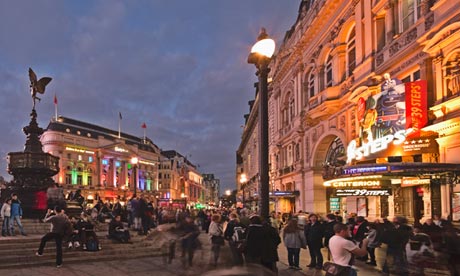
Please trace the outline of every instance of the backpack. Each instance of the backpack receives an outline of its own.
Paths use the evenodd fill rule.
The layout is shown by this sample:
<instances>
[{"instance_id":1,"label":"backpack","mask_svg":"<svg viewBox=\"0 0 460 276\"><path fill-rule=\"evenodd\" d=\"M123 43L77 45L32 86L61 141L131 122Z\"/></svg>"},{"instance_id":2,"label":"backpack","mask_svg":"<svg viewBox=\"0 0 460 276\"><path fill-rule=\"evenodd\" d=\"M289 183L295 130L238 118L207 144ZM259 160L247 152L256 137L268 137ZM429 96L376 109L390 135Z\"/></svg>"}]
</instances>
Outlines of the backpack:
<instances>
[{"instance_id":1,"label":"backpack","mask_svg":"<svg viewBox=\"0 0 460 276\"><path fill-rule=\"evenodd\" d=\"M233 230L234 230L233 237L232 235L232 240L235 242L240 242L244 240L245 238L245 231L243 227L239 226L235 226Z\"/></svg>"},{"instance_id":2,"label":"backpack","mask_svg":"<svg viewBox=\"0 0 460 276\"><path fill-rule=\"evenodd\" d=\"M98 251L98 245L97 241L93 238L91 238L87 240L86 245L87 251Z\"/></svg>"}]
</instances>

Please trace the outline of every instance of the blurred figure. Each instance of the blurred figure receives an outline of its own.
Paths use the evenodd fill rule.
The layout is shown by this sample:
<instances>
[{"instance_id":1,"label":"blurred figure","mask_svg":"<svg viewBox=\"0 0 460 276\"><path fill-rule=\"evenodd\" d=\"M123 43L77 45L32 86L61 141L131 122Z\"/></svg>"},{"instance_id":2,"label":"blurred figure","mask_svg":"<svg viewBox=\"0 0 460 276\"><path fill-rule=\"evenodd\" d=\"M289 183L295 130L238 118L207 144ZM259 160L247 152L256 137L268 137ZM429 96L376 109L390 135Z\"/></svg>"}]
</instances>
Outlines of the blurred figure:
<instances>
[{"instance_id":1,"label":"blurred figure","mask_svg":"<svg viewBox=\"0 0 460 276\"><path fill-rule=\"evenodd\" d=\"M423 225L422 224L421 231L424 233L428 235L433 243L433 246L435 250L441 250L442 242L442 228L434 223L432 219L427 219Z\"/></svg>"},{"instance_id":2,"label":"blurred figure","mask_svg":"<svg viewBox=\"0 0 460 276\"><path fill-rule=\"evenodd\" d=\"M221 221L221 216L218 214L214 214L211 219L211 223L208 231L210 236L212 246L211 250L212 252L211 257L210 264L217 266L217 264L219 257L220 251L220 247L224 245L225 243L223 231L223 227Z\"/></svg>"},{"instance_id":3,"label":"blurred figure","mask_svg":"<svg viewBox=\"0 0 460 276\"><path fill-rule=\"evenodd\" d=\"M254 264L261 264L269 269L273 271L277 271L276 264L278 260L277 247L281 240L276 230L267 223L263 225L260 216L256 215L252 215L250 218L250 224L247 229L246 243L245 254L246 262Z\"/></svg>"},{"instance_id":4,"label":"blurred figure","mask_svg":"<svg viewBox=\"0 0 460 276\"><path fill-rule=\"evenodd\" d=\"M384 264L382 270L383 273L398 275L408 275L408 267L405 248L410 236L411 236L412 230L407 224L407 219L403 217L395 217L393 221L394 228L386 231L382 234L382 243L387 243L387 256Z\"/></svg>"},{"instance_id":5,"label":"blurred figure","mask_svg":"<svg viewBox=\"0 0 460 276\"><path fill-rule=\"evenodd\" d=\"M181 226L181 228L184 232L183 236L181 236L181 241L182 253L181 257L185 266L186 259L186 255L188 255L187 261L189 266L193 266L193 259L195 250L200 247L199 241L197 239L200 233L199 227L195 225L192 217L187 216L184 223Z\"/></svg>"},{"instance_id":6,"label":"blurred figure","mask_svg":"<svg viewBox=\"0 0 460 276\"><path fill-rule=\"evenodd\" d=\"M330 260L330 256L329 243L330 238L335 235L333 226L338 223L334 214L327 214L326 217L326 222L324 225L324 245L327 249L328 247L328 260Z\"/></svg>"},{"instance_id":7,"label":"blurred figure","mask_svg":"<svg viewBox=\"0 0 460 276\"><path fill-rule=\"evenodd\" d=\"M365 263L372 266L376 266L375 249L376 248L380 246L379 236L378 234L377 225L374 223L369 223L367 226L368 231L367 236L367 238L369 242L367 248L367 250L369 254L370 260Z\"/></svg>"},{"instance_id":8,"label":"blurred figure","mask_svg":"<svg viewBox=\"0 0 460 276\"><path fill-rule=\"evenodd\" d=\"M452 276L460 276L460 241L459 230L455 228L450 221L443 221L443 239L444 243L443 248L448 256L448 266Z\"/></svg>"},{"instance_id":9,"label":"blurred figure","mask_svg":"<svg viewBox=\"0 0 460 276\"><path fill-rule=\"evenodd\" d=\"M301 248L306 248L306 241L305 236L303 232L299 227L296 219L292 219L288 221L288 222L283 231L283 237L284 243L287 249L288 254L288 258L289 268L292 269L301 270L299 263L300 252Z\"/></svg>"},{"instance_id":10,"label":"blurred figure","mask_svg":"<svg viewBox=\"0 0 460 276\"><path fill-rule=\"evenodd\" d=\"M226 227L224 234L224 239L228 240L230 249L232 254L233 265L243 265L243 258L242 253L238 248L239 244L237 243L242 243L245 241L234 241L233 237L235 233L234 232L235 227L242 227L238 219L238 215L235 213L231 213L229 216L230 219Z\"/></svg>"}]
</instances>

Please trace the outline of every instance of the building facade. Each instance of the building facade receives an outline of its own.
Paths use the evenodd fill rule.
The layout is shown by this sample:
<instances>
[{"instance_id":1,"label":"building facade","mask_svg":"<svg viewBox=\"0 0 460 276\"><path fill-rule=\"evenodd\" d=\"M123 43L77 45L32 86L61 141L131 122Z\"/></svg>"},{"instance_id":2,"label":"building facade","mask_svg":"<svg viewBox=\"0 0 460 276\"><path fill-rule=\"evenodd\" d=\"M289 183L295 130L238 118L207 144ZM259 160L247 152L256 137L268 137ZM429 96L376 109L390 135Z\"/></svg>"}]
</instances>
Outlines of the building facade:
<instances>
[{"instance_id":1,"label":"building facade","mask_svg":"<svg viewBox=\"0 0 460 276\"><path fill-rule=\"evenodd\" d=\"M205 189L205 204L211 207L215 207L218 206L219 202L220 192L220 180L216 178L214 174L203 174L203 182Z\"/></svg>"},{"instance_id":2,"label":"building facade","mask_svg":"<svg viewBox=\"0 0 460 276\"><path fill-rule=\"evenodd\" d=\"M142 193L148 198L155 199L159 192L158 171L160 160L160 150L149 138L144 139L73 119L64 117L60 117L56 120L51 121L41 137L44 151L58 157L60 171L54 178L55 182L61 185L68 192L80 189L85 198L93 199L98 198L110 201L119 196L125 199L136 193Z\"/></svg>"},{"instance_id":3,"label":"building facade","mask_svg":"<svg viewBox=\"0 0 460 276\"><path fill-rule=\"evenodd\" d=\"M280 203L278 209L285 205L283 212L303 210L322 214L335 211L345 214L355 213L373 218L403 214L415 221L437 215L455 220L460 219L460 187L459 183L460 151L460 72L459 68L460 44L460 1L407 0L339 1L307 0L301 1L296 22L287 33L271 63L271 81L269 89L270 180L274 191L301 191L287 211L288 204Z\"/></svg>"}]
</instances>

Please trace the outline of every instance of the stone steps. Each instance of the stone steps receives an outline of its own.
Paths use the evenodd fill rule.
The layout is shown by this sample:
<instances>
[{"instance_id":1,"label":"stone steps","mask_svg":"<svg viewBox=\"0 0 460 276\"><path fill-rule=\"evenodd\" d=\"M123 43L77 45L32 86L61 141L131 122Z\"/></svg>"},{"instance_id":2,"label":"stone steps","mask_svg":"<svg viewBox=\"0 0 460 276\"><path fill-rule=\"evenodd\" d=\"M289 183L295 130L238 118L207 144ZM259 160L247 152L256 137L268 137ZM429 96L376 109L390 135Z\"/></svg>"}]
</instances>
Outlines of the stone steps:
<instances>
[{"instance_id":1,"label":"stone steps","mask_svg":"<svg viewBox=\"0 0 460 276\"><path fill-rule=\"evenodd\" d=\"M11 237L0 237L0 269L30 267L49 265L55 265L56 250L54 241L49 241L46 245L43 256L40 257L35 255L39 245L41 237L50 230L50 223L42 223L31 220L23 220L22 222L25 230L28 236L19 235ZM80 248L76 249L67 249L67 243L63 242L63 256L64 264L69 263L81 263L89 261L93 262L124 259L131 259L145 257L157 257L166 255L166 251L154 243L148 242L144 242L144 236L139 236L131 230L132 242L127 244L118 243L108 239L107 234L108 224L99 224L96 231L102 250L94 252L84 251Z\"/></svg>"}]
</instances>

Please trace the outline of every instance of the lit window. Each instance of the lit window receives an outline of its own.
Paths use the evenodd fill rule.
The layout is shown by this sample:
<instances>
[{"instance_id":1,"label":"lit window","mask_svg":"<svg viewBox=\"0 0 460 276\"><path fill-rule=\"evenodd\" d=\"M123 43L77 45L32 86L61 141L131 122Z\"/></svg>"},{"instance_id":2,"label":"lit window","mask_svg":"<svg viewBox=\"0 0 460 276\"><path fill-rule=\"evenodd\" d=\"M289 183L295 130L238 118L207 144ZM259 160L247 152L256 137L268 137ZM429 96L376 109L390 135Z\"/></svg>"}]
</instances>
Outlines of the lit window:
<instances>
[{"instance_id":1,"label":"lit window","mask_svg":"<svg viewBox=\"0 0 460 276\"><path fill-rule=\"evenodd\" d=\"M102 162L103 165L108 165L108 160L107 159L103 159Z\"/></svg>"},{"instance_id":2,"label":"lit window","mask_svg":"<svg viewBox=\"0 0 460 276\"><path fill-rule=\"evenodd\" d=\"M309 76L308 89L310 98L315 96L315 75L312 73L311 72Z\"/></svg>"},{"instance_id":3,"label":"lit window","mask_svg":"<svg viewBox=\"0 0 460 276\"><path fill-rule=\"evenodd\" d=\"M115 162L116 167L120 167L121 163L118 161Z\"/></svg>"},{"instance_id":4,"label":"lit window","mask_svg":"<svg viewBox=\"0 0 460 276\"><path fill-rule=\"evenodd\" d=\"M91 156L88 157L88 162L91 162L89 163L93 162L93 157Z\"/></svg>"},{"instance_id":5,"label":"lit window","mask_svg":"<svg viewBox=\"0 0 460 276\"><path fill-rule=\"evenodd\" d=\"M329 55L327 60L325 68L326 80L326 87L331 87L333 84L332 60L332 56L330 55Z\"/></svg>"},{"instance_id":6,"label":"lit window","mask_svg":"<svg viewBox=\"0 0 460 276\"><path fill-rule=\"evenodd\" d=\"M355 31L354 27L351 33L350 33L347 45L348 72L348 76L351 76L353 73L354 68L355 70L356 64L356 57L355 38Z\"/></svg>"},{"instance_id":7,"label":"lit window","mask_svg":"<svg viewBox=\"0 0 460 276\"><path fill-rule=\"evenodd\" d=\"M80 155L78 155L78 161L81 161L82 160L82 156Z\"/></svg>"}]
</instances>

